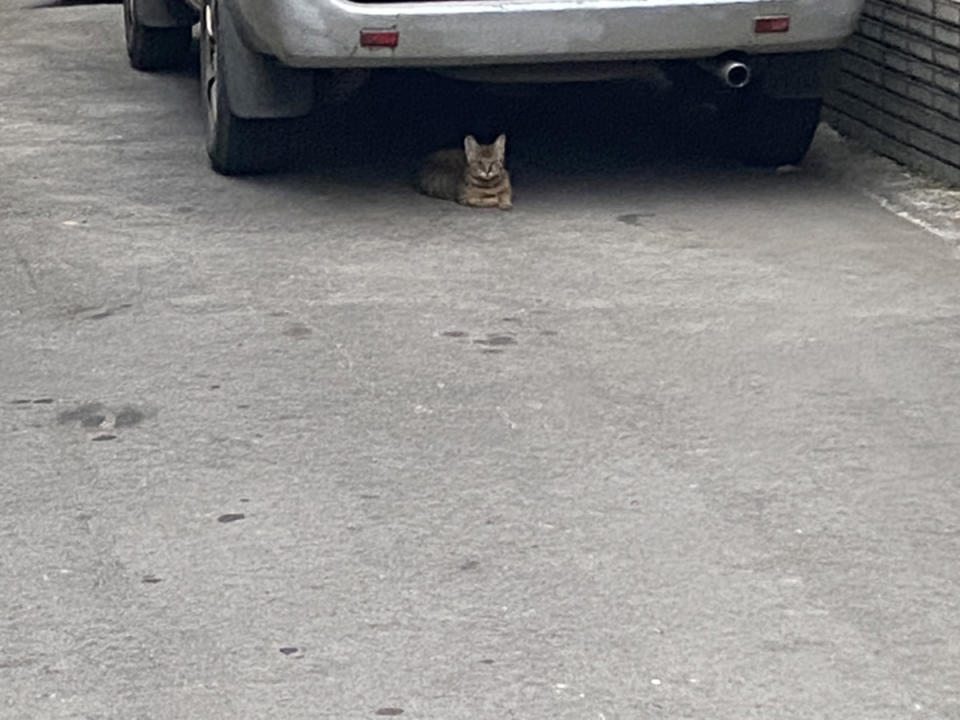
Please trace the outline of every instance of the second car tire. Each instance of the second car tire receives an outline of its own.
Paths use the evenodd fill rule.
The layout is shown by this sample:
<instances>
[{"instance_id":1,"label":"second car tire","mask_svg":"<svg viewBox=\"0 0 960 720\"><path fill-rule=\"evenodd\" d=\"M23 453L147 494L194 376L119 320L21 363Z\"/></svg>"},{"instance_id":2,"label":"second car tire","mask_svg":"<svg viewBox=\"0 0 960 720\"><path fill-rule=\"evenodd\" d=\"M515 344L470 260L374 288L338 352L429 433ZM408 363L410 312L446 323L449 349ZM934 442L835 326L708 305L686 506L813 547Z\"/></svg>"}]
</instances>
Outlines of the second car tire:
<instances>
[{"instance_id":1,"label":"second car tire","mask_svg":"<svg viewBox=\"0 0 960 720\"><path fill-rule=\"evenodd\" d=\"M172 27L150 27L143 24L138 12L137 0L123 0L123 5L126 47L131 66L136 69L146 71L162 70L180 66L188 55L192 40L190 26Z\"/></svg>"},{"instance_id":2,"label":"second car tire","mask_svg":"<svg viewBox=\"0 0 960 720\"><path fill-rule=\"evenodd\" d=\"M776 166L799 163L808 151L819 123L822 102L820 98L774 98L758 93L745 93L726 116L725 137L724 143L727 154L749 165L758 166Z\"/></svg>"}]
</instances>

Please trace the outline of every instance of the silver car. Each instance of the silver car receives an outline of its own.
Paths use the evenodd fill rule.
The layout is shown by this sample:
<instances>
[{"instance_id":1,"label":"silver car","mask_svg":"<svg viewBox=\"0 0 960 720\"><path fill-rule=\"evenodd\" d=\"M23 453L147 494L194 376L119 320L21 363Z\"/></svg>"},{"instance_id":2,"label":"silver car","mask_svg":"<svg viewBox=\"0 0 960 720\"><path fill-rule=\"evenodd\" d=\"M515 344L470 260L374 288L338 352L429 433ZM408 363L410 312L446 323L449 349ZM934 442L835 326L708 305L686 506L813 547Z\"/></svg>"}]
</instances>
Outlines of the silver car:
<instances>
[{"instance_id":1,"label":"silver car","mask_svg":"<svg viewBox=\"0 0 960 720\"><path fill-rule=\"evenodd\" d=\"M199 22L201 75L208 120L207 148L214 170L228 174L256 172L278 168L295 148L290 141L298 124L316 109L358 88L376 68L417 67L472 80L496 82L555 81L655 77L688 93L721 97L732 153L752 164L798 163L809 148L819 117L821 98L832 71L834 51L853 31L864 0L443 0L404 2L377 0L123 0L126 44L132 67L143 70L163 69L183 62L190 48L192 27Z\"/></svg>"}]
</instances>

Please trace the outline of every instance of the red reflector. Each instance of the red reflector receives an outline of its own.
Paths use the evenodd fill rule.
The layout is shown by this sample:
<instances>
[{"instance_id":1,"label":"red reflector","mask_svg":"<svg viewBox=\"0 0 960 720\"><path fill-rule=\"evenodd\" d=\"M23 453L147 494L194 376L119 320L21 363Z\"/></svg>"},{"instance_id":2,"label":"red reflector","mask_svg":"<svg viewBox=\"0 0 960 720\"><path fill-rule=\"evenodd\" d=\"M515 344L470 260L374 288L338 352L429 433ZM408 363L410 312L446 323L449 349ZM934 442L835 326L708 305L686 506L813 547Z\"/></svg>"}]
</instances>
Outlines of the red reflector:
<instances>
[{"instance_id":1,"label":"red reflector","mask_svg":"<svg viewBox=\"0 0 960 720\"><path fill-rule=\"evenodd\" d=\"M789 29L790 20L789 16L773 16L769 17L759 17L755 19L754 33L778 33L787 32Z\"/></svg>"},{"instance_id":2,"label":"red reflector","mask_svg":"<svg viewBox=\"0 0 960 720\"><path fill-rule=\"evenodd\" d=\"M377 29L360 29L360 45L363 47L396 47L398 43L399 35L398 31L394 29L379 30Z\"/></svg>"}]
</instances>

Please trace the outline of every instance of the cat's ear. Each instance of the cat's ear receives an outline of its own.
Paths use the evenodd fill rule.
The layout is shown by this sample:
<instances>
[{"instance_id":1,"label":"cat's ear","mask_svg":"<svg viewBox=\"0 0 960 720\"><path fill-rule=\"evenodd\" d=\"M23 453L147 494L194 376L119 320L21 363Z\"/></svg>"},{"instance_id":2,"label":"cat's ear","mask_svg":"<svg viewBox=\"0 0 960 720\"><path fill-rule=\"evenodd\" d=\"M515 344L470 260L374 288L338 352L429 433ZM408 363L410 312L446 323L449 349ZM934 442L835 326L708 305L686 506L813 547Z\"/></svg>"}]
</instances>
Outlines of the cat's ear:
<instances>
[{"instance_id":1,"label":"cat's ear","mask_svg":"<svg viewBox=\"0 0 960 720\"><path fill-rule=\"evenodd\" d=\"M464 149L468 161L471 161L476 158L478 152L479 146L473 135L467 135L464 140Z\"/></svg>"},{"instance_id":2,"label":"cat's ear","mask_svg":"<svg viewBox=\"0 0 960 720\"><path fill-rule=\"evenodd\" d=\"M505 148L506 138L505 134L500 134L496 139L493 145L497 158L502 162L505 156Z\"/></svg>"}]
</instances>

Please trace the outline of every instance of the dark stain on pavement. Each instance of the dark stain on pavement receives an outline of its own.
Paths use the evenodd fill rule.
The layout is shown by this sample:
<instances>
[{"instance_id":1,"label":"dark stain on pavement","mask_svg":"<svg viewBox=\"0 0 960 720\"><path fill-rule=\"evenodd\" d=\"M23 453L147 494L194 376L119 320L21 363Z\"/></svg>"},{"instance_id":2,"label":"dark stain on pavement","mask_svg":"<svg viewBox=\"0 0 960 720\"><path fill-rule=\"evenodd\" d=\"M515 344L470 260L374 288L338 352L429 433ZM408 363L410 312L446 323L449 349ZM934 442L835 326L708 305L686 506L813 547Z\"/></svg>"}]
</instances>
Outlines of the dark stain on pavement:
<instances>
[{"instance_id":1,"label":"dark stain on pavement","mask_svg":"<svg viewBox=\"0 0 960 720\"><path fill-rule=\"evenodd\" d=\"M457 338L462 338L467 336L469 334L467 332L460 330L446 330L448 331L443 331L439 334L444 337Z\"/></svg>"},{"instance_id":2,"label":"dark stain on pavement","mask_svg":"<svg viewBox=\"0 0 960 720\"><path fill-rule=\"evenodd\" d=\"M162 579L157 577L152 574L147 574L142 577L141 582L145 584L156 584L162 582Z\"/></svg>"},{"instance_id":3,"label":"dark stain on pavement","mask_svg":"<svg viewBox=\"0 0 960 720\"><path fill-rule=\"evenodd\" d=\"M649 212L643 212L641 213L632 213L620 215L615 218L620 222L632 226L642 226L644 219L655 217L657 213Z\"/></svg>"},{"instance_id":4,"label":"dark stain on pavement","mask_svg":"<svg viewBox=\"0 0 960 720\"><path fill-rule=\"evenodd\" d=\"M115 426L119 428L122 427L132 427L138 425L146 418L146 414L142 411L132 406L123 406L115 412Z\"/></svg>"},{"instance_id":5,"label":"dark stain on pavement","mask_svg":"<svg viewBox=\"0 0 960 720\"><path fill-rule=\"evenodd\" d=\"M405 711L401 708L393 707L386 707L375 710L375 714L381 716L396 716L401 714Z\"/></svg>"},{"instance_id":6,"label":"dark stain on pavement","mask_svg":"<svg viewBox=\"0 0 960 720\"><path fill-rule=\"evenodd\" d=\"M286 327L282 332L283 335L296 339L301 339L309 336L314 332L308 327L301 323L294 323Z\"/></svg>"},{"instance_id":7,"label":"dark stain on pavement","mask_svg":"<svg viewBox=\"0 0 960 720\"><path fill-rule=\"evenodd\" d=\"M153 413L130 405L124 405L114 410L97 401L84 403L74 408L60 412L57 416L57 424L66 425L75 423L84 428L97 428L109 418L112 418L112 426L118 428L130 428L140 424Z\"/></svg>"},{"instance_id":8,"label":"dark stain on pavement","mask_svg":"<svg viewBox=\"0 0 960 720\"><path fill-rule=\"evenodd\" d=\"M133 306L131 303L120 303L120 304L109 306L100 305L91 307L83 307L73 310L70 315L81 320L102 320L110 317Z\"/></svg>"},{"instance_id":9,"label":"dark stain on pavement","mask_svg":"<svg viewBox=\"0 0 960 720\"><path fill-rule=\"evenodd\" d=\"M113 307L108 307L101 311L86 317L86 319L95 320L99 320L107 318L115 314L121 310L131 307L130 303L126 303Z\"/></svg>"},{"instance_id":10,"label":"dark stain on pavement","mask_svg":"<svg viewBox=\"0 0 960 720\"><path fill-rule=\"evenodd\" d=\"M242 513L228 513L220 515L216 520L221 523L228 523L238 521L244 519L245 515Z\"/></svg>"},{"instance_id":11,"label":"dark stain on pavement","mask_svg":"<svg viewBox=\"0 0 960 720\"><path fill-rule=\"evenodd\" d=\"M516 345L517 341L513 336L505 334L488 334L484 339L475 339L473 342L477 344L489 346L501 346Z\"/></svg>"},{"instance_id":12,"label":"dark stain on pavement","mask_svg":"<svg viewBox=\"0 0 960 720\"><path fill-rule=\"evenodd\" d=\"M57 424L64 425L79 422L81 427L96 427L105 420L105 408L103 404L99 402L88 402L80 405L73 409L60 412L57 416Z\"/></svg>"}]
</instances>

